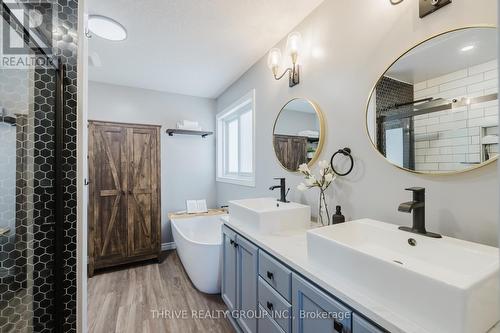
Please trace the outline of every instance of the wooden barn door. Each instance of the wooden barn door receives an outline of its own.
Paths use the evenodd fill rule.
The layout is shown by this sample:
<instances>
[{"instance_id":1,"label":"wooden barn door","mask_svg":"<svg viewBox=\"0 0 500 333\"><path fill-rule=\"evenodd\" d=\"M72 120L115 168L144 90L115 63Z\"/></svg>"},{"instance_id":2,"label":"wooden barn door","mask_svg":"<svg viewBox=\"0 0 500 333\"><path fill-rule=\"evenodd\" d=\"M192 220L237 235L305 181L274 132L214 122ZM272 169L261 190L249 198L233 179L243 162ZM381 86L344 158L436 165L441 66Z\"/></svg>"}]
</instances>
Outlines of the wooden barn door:
<instances>
[{"instance_id":1,"label":"wooden barn door","mask_svg":"<svg viewBox=\"0 0 500 333\"><path fill-rule=\"evenodd\" d=\"M127 257L127 243L122 241L127 239L126 214L127 167L126 134L126 129L118 126L107 126L91 124L89 128L89 160L91 184L89 194L90 208L89 215L90 219L89 246L91 271L94 263L99 267Z\"/></svg>"},{"instance_id":2,"label":"wooden barn door","mask_svg":"<svg viewBox=\"0 0 500 333\"><path fill-rule=\"evenodd\" d=\"M157 252L160 242L159 237L158 222L159 216L158 195L159 173L158 167L159 163L157 153L157 129L153 128L127 128L127 135L129 158L129 167L128 171L129 179L128 204L128 243L129 255L133 256L149 254Z\"/></svg>"}]
</instances>

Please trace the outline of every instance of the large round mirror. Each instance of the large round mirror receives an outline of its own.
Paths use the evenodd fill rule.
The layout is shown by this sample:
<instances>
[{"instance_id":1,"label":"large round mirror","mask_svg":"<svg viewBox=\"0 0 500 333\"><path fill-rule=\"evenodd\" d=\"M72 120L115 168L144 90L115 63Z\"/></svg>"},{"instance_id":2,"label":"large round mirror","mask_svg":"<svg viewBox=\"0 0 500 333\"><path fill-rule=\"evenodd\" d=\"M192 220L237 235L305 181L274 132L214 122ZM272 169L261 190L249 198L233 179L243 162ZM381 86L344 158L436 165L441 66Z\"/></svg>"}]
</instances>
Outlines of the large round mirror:
<instances>
[{"instance_id":1,"label":"large round mirror","mask_svg":"<svg viewBox=\"0 0 500 333\"><path fill-rule=\"evenodd\" d=\"M373 90L367 108L367 132L374 146L390 163L413 172L424 173L451 173L469 170L496 160L498 156L498 134L497 29L490 27L476 27L456 30L439 35L416 46L404 54L391 65L379 80Z\"/></svg>"},{"instance_id":2,"label":"large round mirror","mask_svg":"<svg viewBox=\"0 0 500 333\"><path fill-rule=\"evenodd\" d=\"M296 172L300 164L307 163L310 167L317 159L321 151L324 140L324 123L323 116L318 106L314 103L306 99L300 98L296 98L286 103L279 113L274 124L273 137L274 150L279 163L288 171Z\"/></svg>"}]
</instances>

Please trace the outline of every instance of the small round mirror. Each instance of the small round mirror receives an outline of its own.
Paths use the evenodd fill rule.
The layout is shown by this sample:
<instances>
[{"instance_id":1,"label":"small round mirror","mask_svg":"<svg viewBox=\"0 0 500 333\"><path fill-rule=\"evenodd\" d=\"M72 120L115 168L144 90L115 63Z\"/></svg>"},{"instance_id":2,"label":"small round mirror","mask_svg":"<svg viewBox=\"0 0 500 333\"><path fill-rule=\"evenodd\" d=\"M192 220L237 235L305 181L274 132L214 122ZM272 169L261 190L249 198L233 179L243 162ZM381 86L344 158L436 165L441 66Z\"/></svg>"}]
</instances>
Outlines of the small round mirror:
<instances>
[{"instance_id":1,"label":"small round mirror","mask_svg":"<svg viewBox=\"0 0 500 333\"><path fill-rule=\"evenodd\" d=\"M498 137L497 28L488 27L475 27L455 30L434 37L416 46L398 58L386 71L373 89L367 108L367 129L369 137L377 150L386 160L400 168L417 173L434 174L452 173L470 170L496 160L499 152Z\"/></svg>"},{"instance_id":2,"label":"small round mirror","mask_svg":"<svg viewBox=\"0 0 500 333\"><path fill-rule=\"evenodd\" d=\"M324 123L323 116L319 108L315 103L303 98L296 98L286 103L279 113L274 124L273 137L273 142L275 154L282 167L289 171L296 172L300 164L306 163L310 166L316 161L320 154L324 140Z\"/></svg>"}]
</instances>

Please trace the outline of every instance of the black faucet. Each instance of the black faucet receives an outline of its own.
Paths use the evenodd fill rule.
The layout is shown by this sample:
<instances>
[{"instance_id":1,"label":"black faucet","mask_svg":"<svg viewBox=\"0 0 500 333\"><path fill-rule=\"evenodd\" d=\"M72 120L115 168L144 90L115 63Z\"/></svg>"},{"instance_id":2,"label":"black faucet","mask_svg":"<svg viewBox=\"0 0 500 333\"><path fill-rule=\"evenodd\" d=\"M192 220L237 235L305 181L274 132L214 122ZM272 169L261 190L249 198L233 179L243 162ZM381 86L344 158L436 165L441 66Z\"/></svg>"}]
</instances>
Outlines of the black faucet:
<instances>
[{"instance_id":1,"label":"black faucet","mask_svg":"<svg viewBox=\"0 0 500 333\"><path fill-rule=\"evenodd\" d=\"M398 206L398 211L408 213L413 212L413 224L412 228L403 226L398 228L401 230L418 234L429 237L436 238L441 238L442 236L438 234L426 231L425 224L425 188L417 187L413 187L404 189L413 192L413 201L403 203Z\"/></svg>"},{"instance_id":2,"label":"black faucet","mask_svg":"<svg viewBox=\"0 0 500 333\"><path fill-rule=\"evenodd\" d=\"M275 178L273 179L280 180L280 185L275 185L270 187L269 190L274 190L278 188L280 188L280 199L277 200L285 203L290 202L286 200L286 197L290 189L289 188L287 192L286 189L286 179L284 178Z\"/></svg>"}]
</instances>

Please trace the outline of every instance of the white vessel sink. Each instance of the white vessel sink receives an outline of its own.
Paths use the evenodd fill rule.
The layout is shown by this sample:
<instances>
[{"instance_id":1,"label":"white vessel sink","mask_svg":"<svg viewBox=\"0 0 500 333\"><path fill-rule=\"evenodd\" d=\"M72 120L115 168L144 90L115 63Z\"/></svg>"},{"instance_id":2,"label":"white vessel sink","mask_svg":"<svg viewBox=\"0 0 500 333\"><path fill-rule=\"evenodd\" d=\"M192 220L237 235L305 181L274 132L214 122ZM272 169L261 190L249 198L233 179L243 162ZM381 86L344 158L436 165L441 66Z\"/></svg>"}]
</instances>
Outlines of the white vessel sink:
<instances>
[{"instance_id":1,"label":"white vessel sink","mask_svg":"<svg viewBox=\"0 0 500 333\"><path fill-rule=\"evenodd\" d=\"M498 297L499 271L499 259L498 248L486 246L447 237L435 239L402 231L395 225L368 219L364 219L307 231L307 242L308 256L311 262L327 269L353 284L354 288L420 326L428 332L451 333L474 333L485 332L498 321L499 302ZM414 246L410 245L411 239L417 242Z\"/></svg>"},{"instance_id":2,"label":"white vessel sink","mask_svg":"<svg viewBox=\"0 0 500 333\"><path fill-rule=\"evenodd\" d=\"M273 233L286 230L302 228L306 228L310 223L310 207L308 206L292 202L288 203L283 203L278 201L274 198L257 198L253 199L234 200L229 202L229 218L233 221L250 226L264 233L269 232Z\"/></svg>"}]
</instances>

